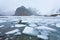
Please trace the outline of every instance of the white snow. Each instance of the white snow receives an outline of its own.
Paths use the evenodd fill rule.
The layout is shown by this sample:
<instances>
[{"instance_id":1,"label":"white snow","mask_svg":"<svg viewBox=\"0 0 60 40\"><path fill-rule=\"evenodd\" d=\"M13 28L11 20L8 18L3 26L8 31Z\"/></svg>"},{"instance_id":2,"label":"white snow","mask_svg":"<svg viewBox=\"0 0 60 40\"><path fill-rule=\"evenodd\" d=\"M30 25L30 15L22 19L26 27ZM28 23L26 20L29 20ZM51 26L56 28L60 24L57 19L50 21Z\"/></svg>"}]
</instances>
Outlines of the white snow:
<instances>
[{"instance_id":1,"label":"white snow","mask_svg":"<svg viewBox=\"0 0 60 40\"><path fill-rule=\"evenodd\" d=\"M46 39L47 40L49 38L47 36L43 35L37 35L38 38Z\"/></svg>"},{"instance_id":2,"label":"white snow","mask_svg":"<svg viewBox=\"0 0 60 40\"><path fill-rule=\"evenodd\" d=\"M15 27L25 27L27 25L21 24L16 24Z\"/></svg>"},{"instance_id":3,"label":"white snow","mask_svg":"<svg viewBox=\"0 0 60 40\"><path fill-rule=\"evenodd\" d=\"M18 30L20 29L16 29L5 33L6 34L13 34L20 31Z\"/></svg>"},{"instance_id":4,"label":"white snow","mask_svg":"<svg viewBox=\"0 0 60 40\"><path fill-rule=\"evenodd\" d=\"M30 27L25 27L25 29L23 31L24 34L32 35L37 36L39 32L34 29Z\"/></svg>"}]
</instances>

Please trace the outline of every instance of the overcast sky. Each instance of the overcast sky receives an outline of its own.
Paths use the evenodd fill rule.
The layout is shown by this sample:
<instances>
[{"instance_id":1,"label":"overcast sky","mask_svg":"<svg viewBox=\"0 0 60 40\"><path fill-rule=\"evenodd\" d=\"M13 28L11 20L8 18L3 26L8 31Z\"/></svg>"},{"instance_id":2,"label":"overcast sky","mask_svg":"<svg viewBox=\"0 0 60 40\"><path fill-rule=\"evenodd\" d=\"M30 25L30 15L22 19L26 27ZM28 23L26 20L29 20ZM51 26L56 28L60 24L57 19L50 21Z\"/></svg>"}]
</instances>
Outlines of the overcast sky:
<instances>
[{"instance_id":1,"label":"overcast sky","mask_svg":"<svg viewBox=\"0 0 60 40\"><path fill-rule=\"evenodd\" d=\"M31 8L36 8L37 10L39 10L39 13L41 11L42 13L45 13L45 14L51 11L52 9L56 8L56 9L60 7L60 0L0 0L0 9L3 10L4 12L7 12L6 14L10 11L11 12L11 11L15 11L16 8L22 6L22 5L28 8L28 7L31 7ZM8 11L8 12L7 11Z\"/></svg>"}]
</instances>

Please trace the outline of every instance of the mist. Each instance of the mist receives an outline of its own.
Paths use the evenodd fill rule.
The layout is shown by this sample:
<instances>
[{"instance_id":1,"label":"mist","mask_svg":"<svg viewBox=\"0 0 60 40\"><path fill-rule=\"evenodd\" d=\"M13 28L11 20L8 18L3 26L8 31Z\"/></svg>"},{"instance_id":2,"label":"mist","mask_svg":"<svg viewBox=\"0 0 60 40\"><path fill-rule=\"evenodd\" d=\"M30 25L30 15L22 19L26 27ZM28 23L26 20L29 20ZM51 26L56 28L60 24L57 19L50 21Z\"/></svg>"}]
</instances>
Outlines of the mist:
<instances>
[{"instance_id":1,"label":"mist","mask_svg":"<svg viewBox=\"0 0 60 40\"><path fill-rule=\"evenodd\" d=\"M45 15L44 14L48 14L52 9L54 9L54 8L59 8L60 6L59 3L60 3L60 1L59 0L0 0L0 10L1 11L0 14L2 14L2 15L13 15L15 11L18 7L22 6L22 5L25 6L27 8L31 7L31 8L36 8L38 10L38 12L41 12L41 14ZM57 4L58 4L58 5ZM40 14L40 13L39 14Z\"/></svg>"}]
</instances>

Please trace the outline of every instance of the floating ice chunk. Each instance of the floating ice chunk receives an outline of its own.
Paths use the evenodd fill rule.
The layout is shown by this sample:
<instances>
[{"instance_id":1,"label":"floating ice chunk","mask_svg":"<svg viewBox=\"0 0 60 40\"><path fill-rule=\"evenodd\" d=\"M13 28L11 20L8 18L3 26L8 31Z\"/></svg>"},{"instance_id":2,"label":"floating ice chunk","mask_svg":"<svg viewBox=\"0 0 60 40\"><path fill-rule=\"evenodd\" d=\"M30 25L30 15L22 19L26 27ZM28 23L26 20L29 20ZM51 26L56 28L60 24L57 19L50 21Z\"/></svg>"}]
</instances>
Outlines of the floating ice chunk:
<instances>
[{"instance_id":1,"label":"floating ice chunk","mask_svg":"<svg viewBox=\"0 0 60 40\"><path fill-rule=\"evenodd\" d=\"M16 32L18 33L14 34L15 35L21 35L21 32Z\"/></svg>"},{"instance_id":2,"label":"floating ice chunk","mask_svg":"<svg viewBox=\"0 0 60 40\"><path fill-rule=\"evenodd\" d=\"M23 23L25 22L26 24L26 22L31 23L31 20L22 20L22 24Z\"/></svg>"},{"instance_id":3,"label":"floating ice chunk","mask_svg":"<svg viewBox=\"0 0 60 40\"><path fill-rule=\"evenodd\" d=\"M0 20L0 23L3 23L7 21Z\"/></svg>"},{"instance_id":4,"label":"floating ice chunk","mask_svg":"<svg viewBox=\"0 0 60 40\"><path fill-rule=\"evenodd\" d=\"M58 30L48 27L44 26L40 26L35 28L40 29L52 31L56 31Z\"/></svg>"},{"instance_id":5,"label":"floating ice chunk","mask_svg":"<svg viewBox=\"0 0 60 40\"><path fill-rule=\"evenodd\" d=\"M11 21L18 21L18 19L11 19L13 20L8 20Z\"/></svg>"},{"instance_id":6,"label":"floating ice chunk","mask_svg":"<svg viewBox=\"0 0 60 40\"><path fill-rule=\"evenodd\" d=\"M30 27L25 27L25 29L23 31L24 34L32 35L37 36L39 32L34 29Z\"/></svg>"},{"instance_id":7,"label":"floating ice chunk","mask_svg":"<svg viewBox=\"0 0 60 40\"><path fill-rule=\"evenodd\" d=\"M50 31L42 30L44 31L41 31L42 36L43 35L47 35L45 36L49 35Z\"/></svg>"},{"instance_id":8,"label":"floating ice chunk","mask_svg":"<svg viewBox=\"0 0 60 40\"><path fill-rule=\"evenodd\" d=\"M6 34L13 34L20 31L18 30L20 29L16 29L5 33Z\"/></svg>"},{"instance_id":9,"label":"floating ice chunk","mask_svg":"<svg viewBox=\"0 0 60 40\"><path fill-rule=\"evenodd\" d=\"M29 24L30 27L36 27L37 25L33 23Z\"/></svg>"},{"instance_id":10,"label":"floating ice chunk","mask_svg":"<svg viewBox=\"0 0 60 40\"><path fill-rule=\"evenodd\" d=\"M1 25L0 28L4 27L4 25Z\"/></svg>"},{"instance_id":11,"label":"floating ice chunk","mask_svg":"<svg viewBox=\"0 0 60 40\"><path fill-rule=\"evenodd\" d=\"M19 22L19 19L14 19L10 20L7 21L17 23Z\"/></svg>"},{"instance_id":12,"label":"floating ice chunk","mask_svg":"<svg viewBox=\"0 0 60 40\"><path fill-rule=\"evenodd\" d=\"M13 25L10 27L15 27Z\"/></svg>"},{"instance_id":13,"label":"floating ice chunk","mask_svg":"<svg viewBox=\"0 0 60 40\"><path fill-rule=\"evenodd\" d=\"M41 38L47 40L49 38L47 36L43 35L37 35L38 38Z\"/></svg>"},{"instance_id":14,"label":"floating ice chunk","mask_svg":"<svg viewBox=\"0 0 60 40\"><path fill-rule=\"evenodd\" d=\"M23 20L22 19L22 23L25 23L29 21Z\"/></svg>"},{"instance_id":15,"label":"floating ice chunk","mask_svg":"<svg viewBox=\"0 0 60 40\"><path fill-rule=\"evenodd\" d=\"M60 27L60 23L58 23L57 22L56 27Z\"/></svg>"},{"instance_id":16,"label":"floating ice chunk","mask_svg":"<svg viewBox=\"0 0 60 40\"><path fill-rule=\"evenodd\" d=\"M16 24L15 27L25 27L27 25L21 24Z\"/></svg>"}]
</instances>

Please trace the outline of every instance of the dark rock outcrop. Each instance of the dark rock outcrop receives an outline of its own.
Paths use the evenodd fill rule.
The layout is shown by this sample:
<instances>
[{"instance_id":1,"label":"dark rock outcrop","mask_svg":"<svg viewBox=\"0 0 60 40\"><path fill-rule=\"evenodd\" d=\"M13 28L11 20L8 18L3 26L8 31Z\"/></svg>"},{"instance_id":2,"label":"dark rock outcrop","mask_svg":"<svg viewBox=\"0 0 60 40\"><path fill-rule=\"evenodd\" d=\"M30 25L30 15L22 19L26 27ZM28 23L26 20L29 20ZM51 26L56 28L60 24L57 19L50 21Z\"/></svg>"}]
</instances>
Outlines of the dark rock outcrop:
<instances>
[{"instance_id":1,"label":"dark rock outcrop","mask_svg":"<svg viewBox=\"0 0 60 40\"><path fill-rule=\"evenodd\" d=\"M32 14L28 9L23 6L22 6L18 8L17 8L15 12L15 15L13 16L31 16Z\"/></svg>"},{"instance_id":2,"label":"dark rock outcrop","mask_svg":"<svg viewBox=\"0 0 60 40\"><path fill-rule=\"evenodd\" d=\"M32 15L39 16L37 13L32 10L28 9L23 6L19 7L18 7L15 12L15 15L13 16L31 16Z\"/></svg>"}]
</instances>

